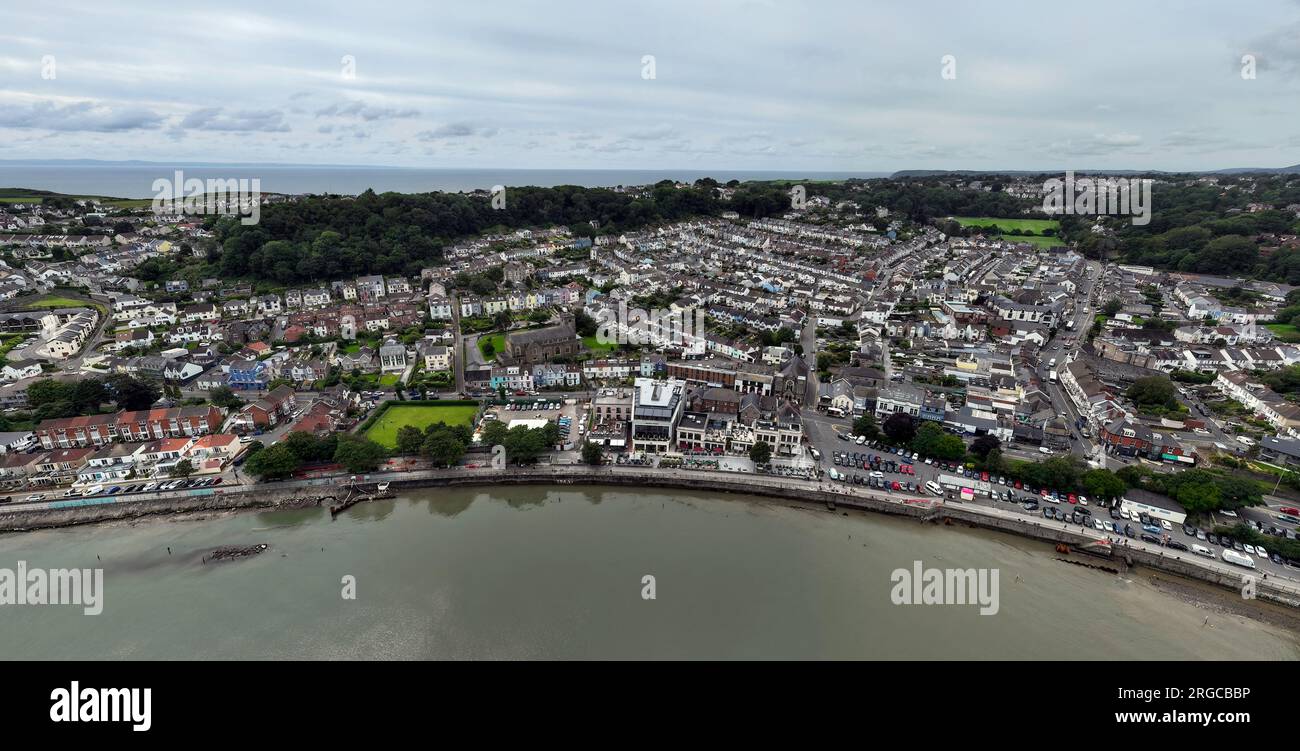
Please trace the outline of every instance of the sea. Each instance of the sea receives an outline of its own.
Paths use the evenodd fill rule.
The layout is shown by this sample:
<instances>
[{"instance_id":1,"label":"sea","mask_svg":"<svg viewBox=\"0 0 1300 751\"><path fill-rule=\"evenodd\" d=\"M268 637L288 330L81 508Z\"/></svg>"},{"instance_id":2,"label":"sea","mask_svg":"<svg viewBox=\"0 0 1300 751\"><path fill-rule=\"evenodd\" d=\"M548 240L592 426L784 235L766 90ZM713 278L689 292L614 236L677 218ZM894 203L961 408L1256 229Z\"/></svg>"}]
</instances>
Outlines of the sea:
<instances>
[{"instance_id":1,"label":"sea","mask_svg":"<svg viewBox=\"0 0 1300 751\"><path fill-rule=\"evenodd\" d=\"M358 504L332 520L327 509L232 512L210 517L165 517L0 536L0 569L103 568L102 612L92 616L76 605L0 605L0 641L7 659L735 659L1294 660L1300 657L1300 635L1284 626L1221 607L1232 594L1187 582L1187 591L1162 585L1143 573L1116 574L1069 564L1047 544L1002 533L930 524L879 515L837 513L741 495L590 486L404 490L397 498ZM996 612L969 603L909 604L896 598L897 572L923 569L997 571ZM219 547L264 545L265 553L216 563L208 557Z\"/></svg>"},{"instance_id":2,"label":"sea","mask_svg":"<svg viewBox=\"0 0 1300 751\"><path fill-rule=\"evenodd\" d=\"M185 179L260 179L260 188L265 193L355 195L366 191L414 193L435 191L450 192L489 190L498 185L508 187L574 185L586 187L609 187L650 184L666 179L686 182L709 176L722 182L733 180L834 180L888 176L883 172L808 172L682 169L676 170L556 169L430 169L414 168L193 163L83 163L0 161L0 188L26 188L66 194L123 198L153 198L160 190L154 187L155 180L175 181L175 172L182 172Z\"/></svg>"}]
</instances>

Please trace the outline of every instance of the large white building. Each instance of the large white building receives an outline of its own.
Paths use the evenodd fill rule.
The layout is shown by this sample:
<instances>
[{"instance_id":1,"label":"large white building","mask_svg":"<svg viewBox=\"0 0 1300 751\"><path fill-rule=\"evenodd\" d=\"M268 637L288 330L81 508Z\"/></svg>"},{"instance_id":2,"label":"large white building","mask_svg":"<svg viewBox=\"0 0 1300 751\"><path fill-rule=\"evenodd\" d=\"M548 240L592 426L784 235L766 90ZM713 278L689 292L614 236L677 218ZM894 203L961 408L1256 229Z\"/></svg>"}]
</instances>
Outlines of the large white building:
<instances>
[{"instance_id":1,"label":"large white building","mask_svg":"<svg viewBox=\"0 0 1300 751\"><path fill-rule=\"evenodd\" d=\"M685 399L685 381L677 379L660 380L648 378L636 378L634 384L632 419L632 442L634 450L651 453L669 452L675 444L677 427L684 409Z\"/></svg>"}]
</instances>

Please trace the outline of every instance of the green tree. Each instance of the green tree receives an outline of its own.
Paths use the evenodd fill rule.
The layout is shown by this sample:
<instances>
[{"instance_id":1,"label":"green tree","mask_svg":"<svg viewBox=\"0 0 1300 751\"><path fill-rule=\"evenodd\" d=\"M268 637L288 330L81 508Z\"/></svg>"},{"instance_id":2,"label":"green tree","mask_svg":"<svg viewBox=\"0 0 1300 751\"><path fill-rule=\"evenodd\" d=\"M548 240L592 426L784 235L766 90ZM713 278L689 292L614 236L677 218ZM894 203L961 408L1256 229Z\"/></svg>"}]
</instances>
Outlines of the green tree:
<instances>
[{"instance_id":1,"label":"green tree","mask_svg":"<svg viewBox=\"0 0 1300 751\"><path fill-rule=\"evenodd\" d=\"M441 430L425 436L419 452L430 459L434 464L444 466L451 466L458 462L464 455L466 451L466 446L451 430Z\"/></svg>"},{"instance_id":2,"label":"green tree","mask_svg":"<svg viewBox=\"0 0 1300 751\"><path fill-rule=\"evenodd\" d=\"M946 432L937 423L924 420L910 443L913 450L923 455L945 460L960 460L965 454L965 446L961 438Z\"/></svg>"},{"instance_id":3,"label":"green tree","mask_svg":"<svg viewBox=\"0 0 1300 751\"><path fill-rule=\"evenodd\" d=\"M216 406L223 409L236 409L242 406L244 402L230 387L225 385L212 389L208 393L210 402Z\"/></svg>"},{"instance_id":4,"label":"green tree","mask_svg":"<svg viewBox=\"0 0 1300 751\"><path fill-rule=\"evenodd\" d=\"M379 444L365 437L353 434L344 434L339 437L333 460L344 466L351 473L361 473L374 471L384 459L386 454L385 449Z\"/></svg>"},{"instance_id":5,"label":"green tree","mask_svg":"<svg viewBox=\"0 0 1300 751\"><path fill-rule=\"evenodd\" d=\"M903 412L897 412L890 415L883 424L883 431L890 440L897 444L909 444L916 433L916 427L911 416Z\"/></svg>"},{"instance_id":6,"label":"green tree","mask_svg":"<svg viewBox=\"0 0 1300 751\"><path fill-rule=\"evenodd\" d=\"M277 443L255 453L247 459L244 465L246 472L264 479L272 479L286 477L290 475L300 467L302 461L283 443Z\"/></svg>"},{"instance_id":7,"label":"green tree","mask_svg":"<svg viewBox=\"0 0 1300 751\"><path fill-rule=\"evenodd\" d=\"M1135 380L1125 392L1126 396L1141 407L1161 407L1170 409L1177 408L1176 389L1168 377L1162 376L1150 376Z\"/></svg>"},{"instance_id":8,"label":"green tree","mask_svg":"<svg viewBox=\"0 0 1300 751\"><path fill-rule=\"evenodd\" d=\"M502 444L505 448L508 461L520 464L530 464L535 463L537 459L549 446L543 429L530 429L523 426L516 426L507 432Z\"/></svg>"},{"instance_id":9,"label":"green tree","mask_svg":"<svg viewBox=\"0 0 1300 751\"><path fill-rule=\"evenodd\" d=\"M599 465L603 462L604 454L603 448L598 444L592 442L588 442L584 444L582 451L582 458L585 463L591 465Z\"/></svg>"},{"instance_id":10,"label":"green tree","mask_svg":"<svg viewBox=\"0 0 1300 751\"><path fill-rule=\"evenodd\" d=\"M101 404L109 399L101 379L94 378L88 378L78 381L72 389L71 400L80 414L91 414L97 412Z\"/></svg>"},{"instance_id":11,"label":"green tree","mask_svg":"<svg viewBox=\"0 0 1300 751\"><path fill-rule=\"evenodd\" d=\"M971 453L983 459L987 459L988 454L994 450L1000 450L1000 440L995 436L987 434L975 438L972 442L970 448Z\"/></svg>"},{"instance_id":12,"label":"green tree","mask_svg":"<svg viewBox=\"0 0 1300 751\"><path fill-rule=\"evenodd\" d=\"M751 448L749 452L749 457L754 463L759 465L766 464L770 461L772 453L772 448L767 442L761 441L757 441Z\"/></svg>"},{"instance_id":13,"label":"green tree","mask_svg":"<svg viewBox=\"0 0 1300 751\"><path fill-rule=\"evenodd\" d=\"M491 420L485 422L481 430L481 442L486 446L504 445L505 439L509 429L504 423L498 420Z\"/></svg>"},{"instance_id":14,"label":"green tree","mask_svg":"<svg viewBox=\"0 0 1300 751\"><path fill-rule=\"evenodd\" d=\"M1112 501L1122 497L1127 487L1124 481L1110 471L1103 469L1091 469L1084 473L1081 481L1084 489L1088 495L1099 501Z\"/></svg>"},{"instance_id":15,"label":"green tree","mask_svg":"<svg viewBox=\"0 0 1300 751\"><path fill-rule=\"evenodd\" d=\"M169 471L169 476L182 478L190 476L196 470L189 459L183 459L174 465Z\"/></svg>"},{"instance_id":16,"label":"green tree","mask_svg":"<svg viewBox=\"0 0 1300 751\"><path fill-rule=\"evenodd\" d=\"M425 433L413 425L404 425L398 428L396 436L396 452L401 455L412 455L420 453L422 447L426 439Z\"/></svg>"},{"instance_id":17,"label":"green tree","mask_svg":"<svg viewBox=\"0 0 1300 751\"><path fill-rule=\"evenodd\" d=\"M864 436L869 440L874 440L880 437L881 433L879 426L873 415L869 414L865 414L855 420L853 424L853 435Z\"/></svg>"},{"instance_id":18,"label":"green tree","mask_svg":"<svg viewBox=\"0 0 1300 751\"><path fill-rule=\"evenodd\" d=\"M1196 514L1207 513L1219 508L1221 498L1219 488L1214 485L1205 485L1190 483L1184 483L1178 487L1175 498L1187 511Z\"/></svg>"},{"instance_id":19,"label":"green tree","mask_svg":"<svg viewBox=\"0 0 1300 751\"><path fill-rule=\"evenodd\" d=\"M46 404L62 401L72 403L72 390L67 383L48 378L35 381L26 388L28 403L33 409Z\"/></svg>"},{"instance_id":20,"label":"green tree","mask_svg":"<svg viewBox=\"0 0 1300 751\"><path fill-rule=\"evenodd\" d=\"M142 410L147 409L160 398L161 392L157 384L151 381L137 378L128 374L115 374L105 378L105 385L120 408L127 410Z\"/></svg>"}]
</instances>

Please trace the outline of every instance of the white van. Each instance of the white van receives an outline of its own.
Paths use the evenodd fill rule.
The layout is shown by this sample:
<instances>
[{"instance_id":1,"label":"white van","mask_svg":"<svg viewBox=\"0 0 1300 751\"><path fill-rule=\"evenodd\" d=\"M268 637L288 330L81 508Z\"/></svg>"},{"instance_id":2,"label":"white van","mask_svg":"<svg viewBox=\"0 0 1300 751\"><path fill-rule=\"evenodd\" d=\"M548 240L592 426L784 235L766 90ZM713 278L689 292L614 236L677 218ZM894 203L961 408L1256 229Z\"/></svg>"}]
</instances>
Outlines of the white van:
<instances>
[{"instance_id":1,"label":"white van","mask_svg":"<svg viewBox=\"0 0 1300 751\"><path fill-rule=\"evenodd\" d=\"M1214 553L1208 548L1199 544L1192 544L1190 547L1191 551L1195 554L1210 558L1214 558Z\"/></svg>"},{"instance_id":2,"label":"white van","mask_svg":"<svg viewBox=\"0 0 1300 751\"><path fill-rule=\"evenodd\" d=\"M925 483L925 487L928 492L933 495L938 496L942 496L942 488L938 483L932 480Z\"/></svg>"},{"instance_id":3,"label":"white van","mask_svg":"<svg viewBox=\"0 0 1300 751\"><path fill-rule=\"evenodd\" d=\"M1250 556L1240 553L1234 550L1225 548L1222 554L1222 559L1226 562L1251 569L1255 569L1255 562Z\"/></svg>"}]
</instances>

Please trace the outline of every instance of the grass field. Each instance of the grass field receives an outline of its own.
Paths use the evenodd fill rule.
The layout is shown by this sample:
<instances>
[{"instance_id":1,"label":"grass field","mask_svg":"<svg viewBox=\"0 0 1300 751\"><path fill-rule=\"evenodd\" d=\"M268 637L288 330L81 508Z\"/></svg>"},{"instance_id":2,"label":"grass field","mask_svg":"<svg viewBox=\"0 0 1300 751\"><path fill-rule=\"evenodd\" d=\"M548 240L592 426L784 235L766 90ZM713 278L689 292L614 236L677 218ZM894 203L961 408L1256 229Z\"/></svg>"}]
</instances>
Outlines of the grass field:
<instances>
[{"instance_id":1,"label":"grass field","mask_svg":"<svg viewBox=\"0 0 1300 751\"><path fill-rule=\"evenodd\" d=\"M582 337L582 344L594 352L598 353L611 351L618 348L618 344L615 342L603 343L599 342L595 336Z\"/></svg>"},{"instance_id":2,"label":"grass field","mask_svg":"<svg viewBox=\"0 0 1300 751\"><path fill-rule=\"evenodd\" d=\"M414 426L423 430L426 426L442 422L451 425L461 424L469 427L479 407L472 405L396 405L388 407L380 417L366 432L367 437L390 449L395 448L397 432L400 427L408 425Z\"/></svg>"},{"instance_id":3,"label":"grass field","mask_svg":"<svg viewBox=\"0 0 1300 751\"><path fill-rule=\"evenodd\" d=\"M126 209L134 209L151 207L153 199L125 199L89 196L70 196L78 200L94 198L106 205ZM37 195L11 195L7 196L0 196L0 204L39 204L45 196Z\"/></svg>"},{"instance_id":4,"label":"grass field","mask_svg":"<svg viewBox=\"0 0 1300 751\"><path fill-rule=\"evenodd\" d=\"M61 297L47 297L31 303L26 306L34 309L45 308L54 309L63 308L86 307L98 307L93 303Z\"/></svg>"},{"instance_id":5,"label":"grass field","mask_svg":"<svg viewBox=\"0 0 1300 751\"><path fill-rule=\"evenodd\" d=\"M1046 229L1059 230L1059 222L1055 220L1033 219L1014 219L983 217L954 217L955 221L964 226L996 226L1005 233L1014 234L1026 234L1041 235Z\"/></svg>"},{"instance_id":6,"label":"grass field","mask_svg":"<svg viewBox=\"0 0 1300 751\"><path fill-rule=\"evenodd\" d=\"M1300 342L1300 329L1298 329L1292 324L1265 324L1265 327L1271 331L1280 339L1285 342Z\"/></svg>"},{"instance_id":7,"label":"grass field","mask_svg":"<svg viewBox=\"0 0 1300 751\"><path fill-rule=\"evenodd\" d=\"M392 386L397 384L400 377L396 374L391 373L389 374L385 374L380 377L378 382L380 386Z\"/></svg>"},{"instance_id":8,"label":"grass field","mask_svg":"<svg viewBox=\"0 0 1300 751\"><path fill-rule=\"evenodd\" d=\"M505 335L501 332L488 335L481 335L477 341L477 345L485 360L490 359L495 356L495 354L503 352L505 348ZM493 354L489 355L486 349L487 343L491 343L493 350Z\"/></svg>"}]
</instances>

